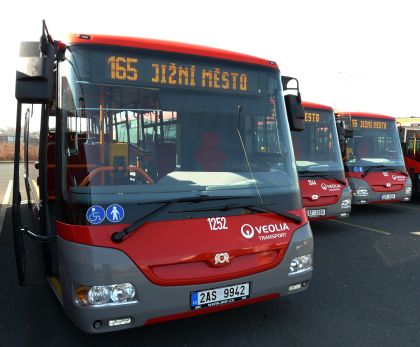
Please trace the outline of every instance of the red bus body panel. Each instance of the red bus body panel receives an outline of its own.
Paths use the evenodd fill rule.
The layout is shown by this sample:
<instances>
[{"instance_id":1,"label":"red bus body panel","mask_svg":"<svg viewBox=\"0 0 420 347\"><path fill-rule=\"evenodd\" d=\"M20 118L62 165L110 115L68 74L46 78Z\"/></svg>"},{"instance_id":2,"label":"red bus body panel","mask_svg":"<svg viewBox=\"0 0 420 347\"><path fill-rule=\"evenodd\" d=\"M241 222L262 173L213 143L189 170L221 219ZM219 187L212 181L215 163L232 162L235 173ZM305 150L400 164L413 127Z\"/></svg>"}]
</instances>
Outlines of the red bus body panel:
<instances>
[{"instance_id":1,"label":"red bus body panel","mask_svg":"<svg viewBox=\"0 0 420 347\"><path fill-rule=\"evenodd\" d=\"M302 106L305 108L312 108L317 109L328 110L332 111L334 109L330 106L324 105L306 101L302 101Z\"/></svg>"},{"instance_id":2,"label":"red bus body panel","mask_svg":"<svg viewBox=\"0 0 420 347\"><path fill-rule=\"evenodd\" d=\"M111 239L112 234L123 229L126 225L78 226L56 222L57 234L65 240L84 244L112 248L120 250L130 257L147 278L154 284L166 286L208 283L242 277L270 269L279 264L287 250L293 232L307 222L304 209L290 212L302 218L302 222L298 223L270 213L226 217L228 230L210 230L208 219L194 219L179 221L163 221L146 223L120 243L114 243ZM229 263L215 265L215 254L228 252L230 258ZM252 229L254 235L249 237Z\"/></svg>"},{"instance_id":3,"label":"red bus body panel","mask_svg":"<svg viewBox=\"0 0 420 347\"><path fill-rule=\"evenodd\" d=\"M220 49L191 44L153 39L126 37L120 37L104 35L90 35L70 34L65 42L67 45L76 44L88 44L105 45L145 49L151 51L155 50L155 51L186 54L214 58L263 66L279 70L275 62L248 55Z\"/></svg>"},{"instance_id":4,"label":"red bus body panel","mask_svg":"<svg viewBox=\"0 0 420 347\"><path fill-rule=\"evenodd\" d=\"M395 172L370 172L365 175L364 173L358 173L350 172L346 174L350 178L356 178L365 180L369 185L374 192L384 192L382 193L401 191L404 187L406 182L407 176L406 174Z\"/></svg>"},{"instance_id":5,"label":"red bus body panel","mask_svg":"<svg viewBox=\"0 0 420 347\"><path fill-rule=\"evenodd\" d=\"M340 183L335 180L327 179L304 179L300 178L299 181L301 192L302 200L305 207L315 207L325 205L330 205L334 204L338 202L343 190L347 186ZM310 183L312 182L316 181L316 185Z\"/></svg>"},{"instance_id":6,"label":"red bus body panel","mask_svg":"<svg viewBox=\"0 0 420 347\"><path fill-rule=\"evenodd\" d=\"M420 161L416 160L405 155L404 157L405 165L407 169L407 171L416 173L420 173Z\"/></svg>"},{"instance_id":7,"label":"red bus body panel","mask_svg":"<svg viewBox=\"0 0 420 347\"><path fill-rule=\"evenodd\" d=\"M375 118L379 119L396 120L396 118L391 116L373 113L359 112L352 112L340 111L336 111L336 115L337 117L344 116L348 116L364 118Z\"/></svg>"}]
</instances>

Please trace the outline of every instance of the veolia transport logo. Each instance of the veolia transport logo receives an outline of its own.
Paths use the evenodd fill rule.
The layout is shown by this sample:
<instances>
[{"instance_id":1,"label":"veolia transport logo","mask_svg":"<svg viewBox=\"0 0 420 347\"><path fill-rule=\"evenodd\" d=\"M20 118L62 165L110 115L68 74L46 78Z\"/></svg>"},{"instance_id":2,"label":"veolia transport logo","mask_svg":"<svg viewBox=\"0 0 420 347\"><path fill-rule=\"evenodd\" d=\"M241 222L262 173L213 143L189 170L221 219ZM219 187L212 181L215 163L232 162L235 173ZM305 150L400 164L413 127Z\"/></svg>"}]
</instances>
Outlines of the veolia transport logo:
<instances>
[{"instance_id":1,"label":"veolia transport logo","mask_svg":"<svg viewBox=\"0 0 420 347\"><path fill-rule=\"evenodd\" d=\"M282 223L254 226L247 224L242 225L241 229L241 233L244 238L249 239L253 238L257 231L257 236L260 241L277 238L281 239L287 237L286 231L290 230L289 226L284 222L280 222Z\"/></svg>"},{"instance_id":2,"label":"veolia transport logo","mask_svg":"<svg viewBox=\"0 0 420 347\"><path fill-rule=\"evenodd\" d=\"M241 228L241 232L244 238L251 239L254 235L254 230L252 226L248 224L243 224Z\"/></svg>"},{"instance_id":3,"label":"veolia transport logo","mask_svg":"<svg viewBox=\"0 0 420 347\"><path fill-rule=\"evenodd\" d=\"M340 189L341 187L341 185L339 184L328 184L322 183L321 186L322 189L325 190L329 189L332 190Z\"/></svg>"}]
</instances>

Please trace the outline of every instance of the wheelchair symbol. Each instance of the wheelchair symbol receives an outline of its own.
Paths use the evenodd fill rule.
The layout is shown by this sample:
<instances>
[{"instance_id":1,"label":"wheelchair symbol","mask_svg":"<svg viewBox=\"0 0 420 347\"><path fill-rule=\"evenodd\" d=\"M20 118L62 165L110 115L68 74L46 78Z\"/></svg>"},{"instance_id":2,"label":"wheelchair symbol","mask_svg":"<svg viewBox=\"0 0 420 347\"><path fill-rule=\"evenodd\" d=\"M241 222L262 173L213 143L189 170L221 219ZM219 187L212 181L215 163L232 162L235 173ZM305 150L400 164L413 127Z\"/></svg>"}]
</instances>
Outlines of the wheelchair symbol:
<instances>
[{"instance_id":1,"label":"wheelchair symbol","mask_svg":"<svg viewBox=\"0 0 420 347\"><path fill-rule=\"evenodd\" d=\"M105 211L101 206L95 205L89 208L86 214L86 218L90 224L98 224L102 222L105 218Z\"/></svg>"}]
</instances>

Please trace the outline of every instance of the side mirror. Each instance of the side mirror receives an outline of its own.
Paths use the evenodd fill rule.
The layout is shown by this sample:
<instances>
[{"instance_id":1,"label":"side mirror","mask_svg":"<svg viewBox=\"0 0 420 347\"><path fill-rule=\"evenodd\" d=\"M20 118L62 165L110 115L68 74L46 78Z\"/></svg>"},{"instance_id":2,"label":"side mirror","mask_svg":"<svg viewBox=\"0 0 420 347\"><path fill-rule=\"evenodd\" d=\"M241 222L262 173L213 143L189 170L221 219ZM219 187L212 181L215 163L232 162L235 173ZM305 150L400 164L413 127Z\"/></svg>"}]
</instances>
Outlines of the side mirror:
<instances>
[{"instance_id":1,"label":"side mirror","mask_svg":"<svg viewBox=\"0 0 420 347\"><path fill-rule=\"evenodd\" d=\"M340 118L336 119L336 123L338 135L340 140L345 140L345 138L349 138L353 136L353 128L351 120L351 117L342 117L344 118Z\"/></svg>"},{"instance_id":2,"label":"side mirror","mask_svg":"<svg viewBox=\"0 0 420 347\"><path fill-rule=\"evenodd\" d=\"M294 131L300 131L304 130L304 109L301 103L300 96L292 95L286 95L284 96L286 108L290 129Z\"/></svg>"},{"instance_id":3,"label":"side mirror","mask_svg":"<svg viewBox=\"0 0 420 347\"><path fill-rule=\"evenodd\" d=\"M302 105L301 97L299 89L299 83L297 79L293 77L282 76L282 81L283 89L285 93L284 97L287 114L289 122L290 129L293 131L300 131L304 130L304 124L305 114L304 109Z\"/></svg>"},{"instance_id":4,"label":"side mirror","mask_svg":"<svg viewBox=\"0 0 420 347\"><path fill-rule=\"evenodd\" d=\"M53 76L54 60L54 47L50 44L44 45L45 49L45 53L41 51L39 42L21 42L18 66L16 73L16 84L15 95L17 100L22 103L52 103L53 95L53 90L54 80Z\"/></svg>"},{"instance_id":5,"label":"side mirror","mask_svg":"<svg viewBox=\"0 0 420 347\"><path fill-rule=\"evenodd\" d=\"M337 132L340 144L341 143L345 141L345 130L342 124L342 122L337 121L336 124Z\"/></svg>"}]
</instances>

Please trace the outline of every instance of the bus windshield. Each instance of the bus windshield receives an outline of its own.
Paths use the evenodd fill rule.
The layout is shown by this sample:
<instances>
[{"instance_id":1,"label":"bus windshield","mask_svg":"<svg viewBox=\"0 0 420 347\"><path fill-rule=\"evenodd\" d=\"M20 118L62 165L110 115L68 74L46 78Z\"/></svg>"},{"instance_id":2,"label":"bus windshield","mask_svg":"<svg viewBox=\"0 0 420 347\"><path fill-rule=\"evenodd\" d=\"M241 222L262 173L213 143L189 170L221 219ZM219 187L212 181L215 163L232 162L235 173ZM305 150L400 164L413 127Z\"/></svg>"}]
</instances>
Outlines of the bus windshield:
<instances>
[{"instance_id":1,"label":"bus windshield","mask_svg":"<svg viewBox=\"0 0 420 347\"><path fill-rule=\"evenodd\" d=\"M299 172L303 174L308 172L321 173L330 173L337 177L337 175L344 180L344 172L340 149L338 141L337 133L333 111L318 109L305 108L305 129L300 132L292 132L292 138L297 167Z\"/></svg>"},{"instance_id":2,"label":"bus windshield","mask_svg":"<svg viewBox=\"0 0 420 347\"><path fill-rule=\"evenodd\" d=\"M204 194L209 195L246 196L258 194L265 195L298 193L294 161L280 87L278 71L265 68L204 59L136 51L131 49L76 45L68 49L60 70L61 86L61 107L63 114L63 150L66 155L63 164L63 175L66 179L64 198L74 202L100 202L112 198L114 202L152 202ZM290 208L299 207L290 203Z\"/></svg>"},{"instance_id":3,"label":"bus windshield","mask_svg":"<svg viewBox=\"0 0 420 347\"><path fill-rule=\"evenodd\" d=\"M346 154L344 160L346 165L350 167L363 167L376 166L399 167L404 167L404 162L397 129L394 120L383 119L364 117L352 117L353 132L353 136L346 139Z\"/></svg>"}]
</instances>

